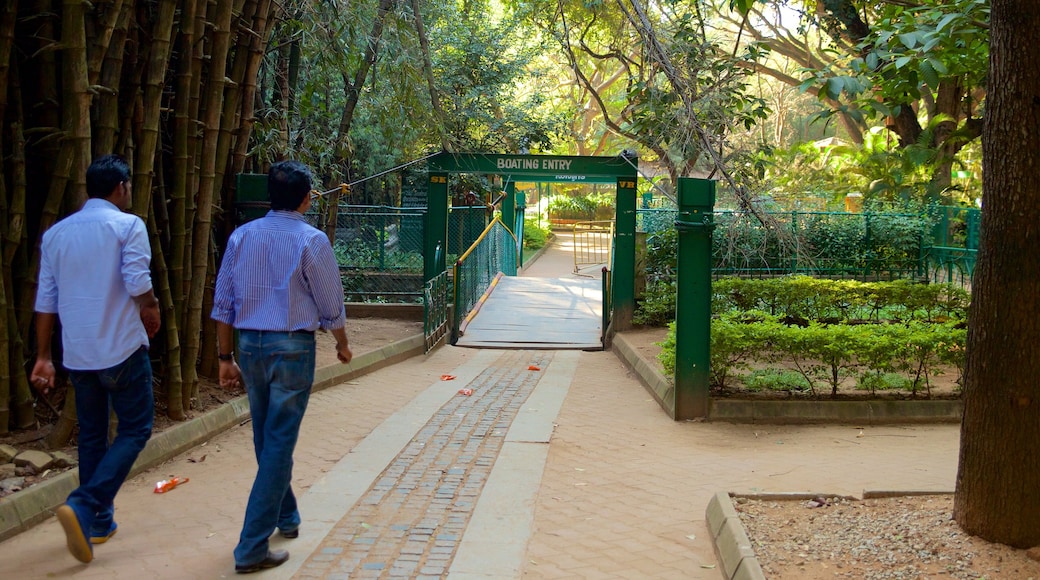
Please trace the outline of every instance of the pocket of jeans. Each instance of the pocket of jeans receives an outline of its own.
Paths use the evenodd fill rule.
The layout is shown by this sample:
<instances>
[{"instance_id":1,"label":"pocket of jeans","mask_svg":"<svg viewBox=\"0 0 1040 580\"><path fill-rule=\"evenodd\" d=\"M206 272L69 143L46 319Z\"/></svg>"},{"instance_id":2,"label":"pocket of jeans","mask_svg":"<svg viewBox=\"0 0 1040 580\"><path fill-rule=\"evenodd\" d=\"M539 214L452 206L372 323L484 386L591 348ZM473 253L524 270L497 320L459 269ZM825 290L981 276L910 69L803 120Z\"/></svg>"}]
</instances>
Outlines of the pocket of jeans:
<instances>
[{"instance_id":1,"label":"pocket of jeans","mask_svg":"<svg viewBox=\"0 0 1040 580\"><path fill-rule=\"evenodd\" d=\"M131 375L136 367L134 362L139 353L136 352L122 362L110 368L101 370L97 372L98 381L102 387L111 392L120 392L132 386L131 381L133 378Z\"/></svg>"},{"instance_id":2,"label":"pocket of jeans","mask_svg":"<svg viewBox=\"0 0 1040 580\"><path fill-rule=\"evenodd\" d=\"M288 350L274 353L277 358L277 365L288 375L294 377L300 381L290 381L300 388L309 388L313 380L315 365L315 355L314 351L308 350Z\"/></svg>"}]
</instances>

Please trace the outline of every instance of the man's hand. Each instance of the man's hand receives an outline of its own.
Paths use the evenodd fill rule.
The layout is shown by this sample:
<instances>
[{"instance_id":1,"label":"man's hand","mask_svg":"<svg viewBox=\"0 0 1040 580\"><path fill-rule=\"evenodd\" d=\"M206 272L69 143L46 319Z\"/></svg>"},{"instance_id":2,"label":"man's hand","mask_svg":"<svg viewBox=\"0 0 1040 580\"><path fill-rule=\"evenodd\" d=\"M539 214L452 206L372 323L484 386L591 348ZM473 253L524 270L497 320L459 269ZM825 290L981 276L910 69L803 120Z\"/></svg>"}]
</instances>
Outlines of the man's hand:
<instances>
[{"instance_id":1,"label":"man's hand","mask_svg":"<svg viewBox=\"0 0 1040 580\"><path fill-rule=\"evenodd\" d=\"M159 306L159 302L155 295L153 290L149 290L143 294L133 297L140 310L140 317L149 338L153 338L158 331L161 325L161 320Z\"/></svg>"},{"instance_id":2,"label":"man's hand","mask_svg":"<svg viewBox=\"0 0 1040 580\"><path fill-rule=\"evenodd\" d=\"M347 342L337 342L336 347L337 357L340 362L345 364L349 363L352 359L352 352Z\"/></svg>"},{"instance_id":3,"label":"man's hand","mask_svg":"<svg viewBox=\"0 0 1040 580\"><path fill-rule=\"evenodd\" d=\"M219 361L219 383L221 387L227 390L235 389L242 385L241 371L235 360L228 361Z\"/></svg>"},{"instance_id":4,"label":"man's hand","mask_svg":"<svg viewBox=\"0 0 1040 580\"><path fill-rule=\"evenodd\" d=\"M141 307L140 316L148 337L153 338L160 328L161 324L161 318L158 303L153 305Z\"/></svg>"},{"instance_id":5,"label":"man's hand","mask_svg":"<svg viewBox=\"0 0 1040 580\"><path fill-rule=\"evenodd\" d=\"M37 358L30 379L32 386L44 394L47 394L50 388L54 387L55 369L53 362L49 359L45 359Z\"/></svg>"}]
</instances>

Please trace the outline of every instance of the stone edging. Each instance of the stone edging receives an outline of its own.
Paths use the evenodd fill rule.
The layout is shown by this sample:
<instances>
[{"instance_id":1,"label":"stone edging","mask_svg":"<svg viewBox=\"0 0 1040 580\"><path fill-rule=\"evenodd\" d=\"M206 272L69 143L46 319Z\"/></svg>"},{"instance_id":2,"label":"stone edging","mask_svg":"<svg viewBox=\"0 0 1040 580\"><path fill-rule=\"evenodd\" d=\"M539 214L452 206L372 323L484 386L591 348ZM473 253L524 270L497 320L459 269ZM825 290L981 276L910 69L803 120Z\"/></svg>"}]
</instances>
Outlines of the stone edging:
<instances>
[{"instance_id":1,"label":"stone edging","mask_svg":"<svg viewBox=\"0 0 1040 580\"><path fill-rule=\"evenodd\" d=\"M858 501L859 498L835 494L795 492L788 493L733 494L717 491L709 502L705 513L705 517L714 550L722 569L723 577L727 580L766 580L742 523L732 501L732 497L737 497L765 501L786 501L809 500L818 497L839 497ZM862 499L894 497L953 494L948 491L915 490L911 491L880 491L864 491Z\"/></svg>"},{"instance_id":2,"label":"stone edging","mask_svg":"<svg viewBox=\"0 0 1040 580\"><path fill-rule=\"evenodd\" d=\"M795 424L824 423L852 423L870 425L900 423L955 423L961 420L963 405L961 400L926 400L820 401L748 400L711 398L707 419L739 423L772 423ZM669 416L674 417L674 386L655 366L640 357L633 346L627 342L622 332L613 337L613 350L640 378L644 385Z\"/></svg>"},{"instance_id":3,"label":"stone edging","mask_svg":"<svg viewBox=\"0 0 1040 580\"><path fill-rule=\"evenodd\" d=\"M247 397L242 395L203 415L176 425L152 437L141 452L128 477L132 477L206 441L249 418L249 407ZM54 511L79 484L78 469L71 469L61 474L0 500L0 542L13 536L52 516ZM424 352L424 336L419 334L355 357L349 365L338 364L316 369L313 390L318 391L395 363Z\"/></svg>"}]
</instances>

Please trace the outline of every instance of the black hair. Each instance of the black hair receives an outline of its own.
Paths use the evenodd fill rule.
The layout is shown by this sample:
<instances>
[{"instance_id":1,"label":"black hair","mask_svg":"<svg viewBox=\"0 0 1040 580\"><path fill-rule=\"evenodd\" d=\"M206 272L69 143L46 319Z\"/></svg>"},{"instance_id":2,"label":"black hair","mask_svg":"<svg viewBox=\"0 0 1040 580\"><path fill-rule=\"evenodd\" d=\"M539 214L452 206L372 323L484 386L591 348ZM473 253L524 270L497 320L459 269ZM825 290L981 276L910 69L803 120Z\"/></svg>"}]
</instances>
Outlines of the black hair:
<instances>
[{"instance_id":1,"label":"black hair","mask_svg":"<svg viewBox=\"0 0 1040 580\"><path fill-rule=\"evenodd\" d=\"M306 196L310 193L312 186L312 175L310 169L300 161L287 160L273 164L268 173L268 193L272 210L296 210L303 202Z\"/></svg>"},{"instance_id":2,"label":"black hair","mask_svg":"<svg viewBox=\"0 0 1040 580\"><path fill-rule=\"evenodd\" d=\"M94 160L86 171L86 179L87 194L89 198L108 198L119 184L130 180L130 168L126 159L121 156L113 154L108 154Z\"/></svg>"}]
</instances>

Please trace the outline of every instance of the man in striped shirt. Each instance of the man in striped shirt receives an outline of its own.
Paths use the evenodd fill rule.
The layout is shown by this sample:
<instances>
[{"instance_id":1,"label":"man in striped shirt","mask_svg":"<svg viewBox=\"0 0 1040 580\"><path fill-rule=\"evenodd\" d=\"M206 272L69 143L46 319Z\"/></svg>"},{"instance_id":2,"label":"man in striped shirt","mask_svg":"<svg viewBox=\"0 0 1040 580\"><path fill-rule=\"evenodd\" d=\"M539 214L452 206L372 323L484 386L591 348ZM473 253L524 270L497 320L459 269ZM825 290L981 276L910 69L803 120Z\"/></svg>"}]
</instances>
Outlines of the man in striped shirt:
<instances>
[{"instance_id":1,"label":"man in striped shirt","mask_svg":"<svg viewBox=\"0 0 1040 580\"><path fill-rule=\"evenodd\" d=\"M217 279L212 317L218 324L220 386L231 389L243 382L249 398L258 471L247 504L244 523L234 555L237 573L249 573L281 565L290 557L286 550L269 550L269 537L276 527L284 538L297 538L301 519L291 485L292 457L312 385L315 368L315 331L319 329L333 332L339 361L349 363L352 357L345 331L344 297L337 263L328 238L302 218L311 205L311 171L299 161L285 161L274 164L268 174L268 192L272 210L264 217L241 226L230 236ZM234 329L239 331L237 364L232 349Z\"/></svg>"}]
</instances>

